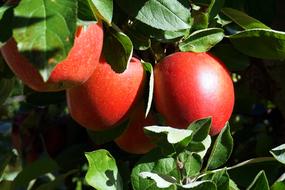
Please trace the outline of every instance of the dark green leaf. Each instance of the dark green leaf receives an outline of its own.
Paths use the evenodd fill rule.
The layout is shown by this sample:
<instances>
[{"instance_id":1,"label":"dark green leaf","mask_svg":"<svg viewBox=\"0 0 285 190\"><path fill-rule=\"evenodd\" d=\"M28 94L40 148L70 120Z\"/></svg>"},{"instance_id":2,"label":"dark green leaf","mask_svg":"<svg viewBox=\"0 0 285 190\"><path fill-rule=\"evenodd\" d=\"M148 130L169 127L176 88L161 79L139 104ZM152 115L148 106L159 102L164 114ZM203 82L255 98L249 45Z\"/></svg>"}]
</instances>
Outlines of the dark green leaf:
<instances>
[{"instance_id":1,"label":"dark green leaf","mask_svg":"<svg viewBox=\"0 0 285 190\"><path fill-rule=\"evenodd\" d=\"M88 135L92 141L96 144L103 144L111 141L115 139L121 135L124 130L128 127L129 120L127 120L115 127L107 130L101 131L92 131L88 130Z\"/></svg>"},{"instance_id":2,"label":"dark green leaf","mask_svg":"<svg viewBox=\"0 0 285 190\"><path fill-rule=\"evenodd\" d=\"M211 0L211 2L208 8L209 19L211 20L212 19L218 14L223 6L224 6L225 0Z\"/></svg>"},{"instance_id":3,"label":"dark green leaf","mask_svg":"<svg viewBox=\"0 0 285 190\"><path fill-rule=\"evenodd\" d=\"M154 77L153 68L151 64L146 62L143 62L144 69L150 73L150 75L148 87L148 93L147 108L145 113L145 117L147 116L151 108L153 98L154 82Z\"/></svg>"},{"instance_id":4,"label":"dark green leaf","mask_svg":"<svg viewBox=\"0 0 285 190\"><path fill-rule=\"evenodd\" d=\"M188 29L191 27L190 22L191 15L190 14L190 10L178 1L176 0L145 0L141 1L125 0L120 0L119 3L125 12L131 15L140 21L148 25L158 29L171 31L175 31L183 29Z\"/></svg>"},{"instance_id":5,"label":"dark green leaf","mask_svg":"<svg viewBox=\"0 0 285 190\"><path fill-rule=\"evenodd\" d=\"M170 127L160 126L147 126L149 127L144 127L144 129L146 133L152 135L150 136L155 136L160 137L164 134L166 138L165 140L169 143L171 144L175 144L180 142L184 140L186 138L191 136L192 132L191 130L182 129L178 129Z\"/></svg>"},{"instance_id":6,"label":"dark green leaf","mask_svg":"<svg viewBox=\"0 0 285 190\"><path fill-rule=\"evenodd\" d=\"M4 18L3 17L6 11L10 9L11 7L12 6L4 5L0 7L0 20Z\"/></svg>"},{"instance_id":7,"label":"dark green leaf","mask_svg":"<svg viewBox=\"0 0 285 190\"><path fill-rule=\"evenodd\" d=\"M4 5L2 6L0 6L0 29L1 27L0 34L0 48L12 35L12 26L13 12L13 8L12 6Z\"/></svg>"},{"instance_id":8,"label":"dark green leaf","mask_svg":"<svg viewBox=\"0 0 285 190\"><path fill-rule=\"evenodd\" d=\"M20 188L27 189L29 182L34 179L40 176L50 172L53 172L59 169L59 168L56 162L53 160L47 157L40 158L42 159L37 160L23 168L23 169L17 176L14 180L13 185L13 189Z\"/></svg>"},{"instance_id":9,"label":"dark green leaf","mask_svg":"<svg viewBox=\"0 0 285 190\"><path fill-rule=\"evenodd\" d=\"M217 190L230 190L230 179L226 169L223 169L216 172L212 173L211 173L208 175L204 177L204 179L209 180L210 180L216 184L217 188Z\"/></svg>"},{"instance_id":10,"label":"dark green leaf","mask_svg":"<svg viewBox=\"0 0 285 190\"><path fill-rule=\"evenodd\" d=\"M258 174L250 185L247 189L248 190L269 190L269 185L265 174L264 171L259 172Z\"/></svg>"},{"instance_id":11,"label":"dark green leaf","mask_svg":"<svg viewBox=\"0 0 285 190\"><path fill-rule=\"evenodd\" d=\"M85 153L85 155L88 161L89 165L89 167L85 178L88 184L93 187L99 190L122 190L123 188L121 178L118 172L118 168L117 167L116 162L112 155L106 150L101 149L96 151Z\"/></svg>"},{"instance_id":12,"label":"dark green leaf","mask_svg":"<svg viewBox=\"0 0 285 190\"><path fill-rule=\"evenodd\" d=\"M274 158L283 164L285 164L285 144L283 144L277 147L272 149L270 152L274 157Z\"/></svg>"},{"instance_id":13,"label":"dark green leaf","mask_svg":"<svg viewBox=\"0 0 285 190\"><path fill-rule=\"evenodd\" d=\"M67 147L55 157L56 161L64 171L67 171L71 169L69 168L74 168L75 165L79 165L78 164L83 162L82 158L84 158L84 150L85 152L88 148L88 145L84 142L80 143L80 144L78 143Z\"/></svg>"},{"instance_id":14,"label":"dark green leaf","mask_svg":"<svg viewBox=\"0 0 285 190\"><path fill-rule=\"evenodd\" d=\"M160 42L175 42L179 40L179 38L180 38L189 34L189 29L185 29L181 30L173 31L162 30L154 28L141 22L136 20L130 27L130 32L134 34L130 34L132 35L138 35L137 38L144 39L144 44L149 45L150 42L148 41L149 39L150 38Z\"/></svg>"},{"instance_id":15,"label":"dark green leaf","mask_svg":"<svg viewBox=\"0 0 285 190\"><path fill-rule=\"evenodd\" d=\"M221 60L226 66L230 71L240 71L246 69L250 64L250 62L249 57L243 54L238 51L230 44L217 44L213 49L212 47L211 52Z\"/></svg>"},{"instance_id":16,"label":"dark green leaf","mask_svg":"<svg viewBox=\"0 0 285 190\"><path fill-rule=\"evenodd\" d=\"M193 122L189 125L188 129L192 130L193 131L192 136L192 141L199 142L200 142L206 139L209 133L211 125L212 120L210 119L212 118L206 118L204 119L200 119Z\"/></svg>"},{"instance_id":17,"label":"dark green leaf","mask_svg":"<svg viewBox=\"0 0 285 190\"><path fill-rule=\"evenodd\" d=\"M92 10L92 4L91 0L78 0L78 17L80 20L87 21L92 21L97 20L95 15L94 14Z\"/></svg>"},{"instance_id":18,"label":"dark green leaf","mask_svg":"<svg viewBox=\"0 0 285 190\"><path fill-rule=\"evenodd\" d=\"M217 190L216 186L213 182L205 180L206 181L198 181L194 182L184 185L182 185L182 189L198 190Z\"/></svg>"},{"instance_id":19,"label":"dark green leaf","mask_svg":"<svg viewBox=\"0 0 285 190\"><path fill-rule=\"evenodd\" d=\"M222 10L223 14L224 14L232 20L237 24L243 28L246 29L253 29L257 28L270 29L269 27L257 20L251 17L245 13L235 9L229 8L223 8Z\"/></svg>"},{"instance_id":20,"label":"dark green leaf","mask_svg":"<svg viewBox=\"0 0 285 190\"><path fill-rule=\"evenodd\" d=\"M224 36L223 30L219 28L209 28L207 29L199 30L194 32L186 39L179 44L179 49L182 51L203 52L206 52L222 40Z\"/></svg>"},{"instance_id":21,"label":"dark green leaf","mask_svg":"<svg viewBox=\"0 0 285 190\"><path fill-rule=\"evenodd\" d=\"M13 181L3 180L4 181L0 181L0 189L3 190L13 190L12 187Z\"/></svg>"},{"instance_id":22,"label":"dark green leaf","mask_svg":"<svg viewBox=\"0 0 285 190\"><path fill-rule=\"evenodd\" d=\"M87 0L92 2L95 9L95 10L97 17L98 17L106 22L110 25L111 25L113 14L113 0Z\"/></svg>"},{"instance_id":23,"label":"dark green leaf","mask_svg":"<svg viewBox=\"0 0 285 190\"><path fill-rule=\"evenodd\" d=\"M109 29L105 35L104 41L103 52L104 56L107 61L111 66L114 71L121 73L126 69L127 65L131 59L133 52L133 47L132 42L129 38L128 36L121 32L116 31L111 28L109 28Z\"/></svg>"},{"instance_id":24,"label":"dark green leaf","mask_svg":"<svg viewBox=\"0 0 285 190\"><path fill-rule=\"evenodd\" d=\"M203 159L211 145L211 137L208 135L203 141L199 142L192 141L188 144L187 149L187 150L191 150L189 151L194 152L198 154Z\"/></svg>"},{"instance_id":25,"label":"dark green leaf","mask_svg":"<svg viewBox=\"0 0 285 190\"><path fill-rule=\"evenodd\" d=\"M4 59L1 54L0 52L0 76L1 76L0 78L12 79L15 75L14 74L4 60Z\"/></svg>"},{"instance_id":26,"label":"dark green leaf","mask_svg":"<svg viewBox=\"0 0 285 190\"><path fill-rule=\"evenodd\" d=\"M202 165L202 160L200 156L196 153L187 151L184 151L178 155L177 161L180 168L179 168L182 172L182 174L183 176L192 177L196 176L200 172Z\"/></svg>"},{"instance_id":27,"label":"dark green leaf","mask_svg":"<svg viewBox=\"0 0 285 190\"><path fill-rule=\"evenodd\" d=\"M138 190L147 188L148 186L148 189L157 189L156 182L150 179L141 177L141 173L144 172L149 172L158 174L162 176L171 176L175 179L179 179L179 174L176 165L176 161L172 158L161 158L163 159L158 159L154 161L147 162L141 163L135 166L132 171L131 178L132 185L134 190ZM172 185L168 188L164 188L164 189L171 190L176 190L176 187Z\"/></svg>"},{"instance_id":28,"label":"dark green leaf","mask_svg":"<svg viewBox=\"0 0 285 190\"><path fill-rule=\"evenodd\" d=\"M10 95L13 89L14 89L15 83L15 78L9 79L4 78L0 78L0 107Z\"/></svg>"},{"instance_id":29,"label":"dark green leaf","mask_svg":"<svg viewBox=\"0 0 285 190\"><path fill-rule=\"evenodd\" d=\"M1 179L3 174L6 167L9 163L12 158L13 158L14 154L13 152L10 152L6 154L3 159L0 160L0 179Z\"/></svg>"},{"instance_id":30,"label":"dark green leaf","mask_svg":"<svg viewBox=\"0 0 285 190\"><path fill-rule=\"evenodd\" d=\"M269 26L274 23L279 19L282 19L283 17L280 18L281 15L284 15L284 12L279 9L278 7L282 7L282 1L272 0L274 1L260 0L252 0L248 1L245 1L244 8L245 12L246 12L254 18L257 19L266 24ZM281 6L277 5L280 4Z\"/></svg>"},{"instance_id":31,"label":"dark green leaf","mask_svg":"<svg viewBox=\"0 0 285 190\"><path fill-rule=\"evenodd\" d=\"M285 59L285 32L271 30L263 29L249 29L251 30L246 30L235 34L230 36L229 37L230 40L236 49L237 49L241 52L249 56L255 57L263 59L277 59L281 60Z\"/></svg>"},{"instance_id":32,"label":"dark green leaf","mask_svg":"<svg viewBox=\"0 0 285 190\"><path fill-rule=\"evenodd\" d=\"M160 174L149 172L141 172L140 175L143 179L149 179L153 180L156 184L157 187L161 189L162 188L168 188L172 186L173 184L175 187L176 179L170 176Z\"/></svg>"},{"instance_id":33,"label":"dark green leaf","mask_svg":"<svg viewBox=\"0 0 285 190\"><path fill-rule=\"evenodd\" d=\"M209 158L206 168L210 169L214 169L219 167L223 165L227 161L231 154L233 147L233 139L230 132L230 127L228 123L226 125L220 133L217 138L214 145Z\"/></svg>"},{"instance_id":34,"label":"dark green leaf","mask_svg":"<svg viewBox=\"0 0 285 190\"><path fill-rule=\"evenodd\" d=\"M257 158L249 160L243 162L228 168L228 172L232 180L233 179L238 185L239 186L244 188L250 185L252 179L262 170L264 170L268 178L269 183L271 184L275 182L276 180L280 175L280 171L284 171L284 165L279 162L275 159L271 157L264 157L266 158L260 157L262 158Z\"/></svg>"},{"instance_id":35,"label":"dark green leaf","mask_svg":"<svg viewBox=\"0 0 285 190\"><path fill-rule=\"evenodd\" d=\"M148 35L144 34L143 34L140 32L139 31L127 30L126 33L128 35L132 42L134 47L134 49L141 50L141 51L146 50L151 47L151 41ZM145 30L144 32L146 32Z\"/></svg>"},{"instance_id":36,"label":"dark green leaf","mask_svg":"<svg viewBox=\"0 0 285 190\"><path fill-rule=\"evenodd\" d=\"M228 18L227 17L222 15L223 14L220 14L216 16L215 19L217 23L218 24L222 26L223 27L233 22Z\"/></svg>"},{"instance_id":37,"label":"dark green leaf","mask_svg":"<svg viewBox=\"0 0 285 190\"><path fill-rule=\"evenodd\" d=\"M61 186L64 181L66 177L70 176L70 175L75 173L78 170L72 170L62 175L58 176L52 181L39 186L37 189L38 190L50 190L55 189Z\"/></svg>"},{"instance_id":38,"label":"dark green leaf","mask_svg":"<svg viewBox=\"0 0 285 190\"><path fill-rule=\"evenodd\" d=\"M209 21L209 17L208 13L203 11L197 10L192 10L193 24L191 30L194 31L208 28Z\"/></svg>"},{"instance_id":39,"label":"dark green leaf","mask_svg":"<svg viewBox=\"0 0 285 190\"><path fill-rule=\"evenodd\" d=\"M15 28L13 32L13 35L18 44L19 51L24 54L39 71L44 80L47 81L54 67L65 58L73 45L76 28L77 8L77 1L63 0L59 1L41 0L43 1L35 0L21 0L17 7L14 10L16 18L15 21Z\"/></svg>"}]
</instances>

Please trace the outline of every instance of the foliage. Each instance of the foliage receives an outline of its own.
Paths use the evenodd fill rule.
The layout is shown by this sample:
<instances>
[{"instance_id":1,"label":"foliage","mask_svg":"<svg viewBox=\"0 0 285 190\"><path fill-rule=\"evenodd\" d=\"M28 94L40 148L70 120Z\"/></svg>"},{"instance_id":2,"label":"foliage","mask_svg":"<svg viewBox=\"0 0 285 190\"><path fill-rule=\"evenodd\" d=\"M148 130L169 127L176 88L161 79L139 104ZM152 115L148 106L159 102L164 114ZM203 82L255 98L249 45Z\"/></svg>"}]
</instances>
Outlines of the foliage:
<instances>
[{"instance_id":1,"label":"foliage","mask_svg":"<svg viewBox=\"0 0 285 190\"><path fill-rule=\"evenodd\" d=\"M154 112L159 119L157 125L145 126L144 131L156 147L144 155L131 154L121 150L114 142L127 128L130 120L126 119L113 128L103 131L90 131L77 124L69 115L64 91L43 93L34 91L23 84L6 63L4 57L0 54L0 190L29 189L132 189L136 190L147 189L240 190L238 189L259 190L267 189L280 190L285 189L285 175L284 171L285 157L285 103L284 68L285 50L284 13L277 8L285 4L280 0L267 1L199 0L142 0L138 1L128 0L18 0L9 0L0 2L0 48L6 44L10 38L14 38L21 54L27 58L40 74L44 81L48 80L53 70L68 54L74 43L77 25L87 25L94 21L104 24L104 44L102 53L114 71L121 73L125 71L132 56L138 57L142 62L147 75L143 94L140 100L145 102L145 117ZM154 79L154 66L164 57L178 51L210 52L222 60L231 73L235 88L235 108L230 120L225 126L218 136L210 137L211 118L202 118L191 123L187 129L179 129L167 126L164 119L157 111L153 103Z\"/></svg>"}]
</instances>

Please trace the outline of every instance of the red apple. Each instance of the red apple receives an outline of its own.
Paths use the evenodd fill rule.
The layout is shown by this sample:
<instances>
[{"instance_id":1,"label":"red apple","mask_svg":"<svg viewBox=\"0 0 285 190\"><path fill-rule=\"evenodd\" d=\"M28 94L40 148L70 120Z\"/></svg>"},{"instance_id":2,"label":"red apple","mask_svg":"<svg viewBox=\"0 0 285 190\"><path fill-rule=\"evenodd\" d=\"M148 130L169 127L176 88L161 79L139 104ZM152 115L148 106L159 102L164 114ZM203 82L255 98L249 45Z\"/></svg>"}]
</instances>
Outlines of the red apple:
<instances>
[{"instance_id":1,"label":"red apple","mask_svg":"<svg viewBox=\"0 0 285 190\"><path fill-rule=\"evenodd\" d=\"M208 53L178 52L164 58L161 62L155 65L154 74L154 97L157 110L164 116L168 124L174 127L181 128L185 128L193 121L202 118L210 116L212 117L212 124L210 134L215 135L219 133L224 126L226 122L230 117L234 106L234 89L232 80L230 75L223 63L212 55Z\"/></svg>"},{"instance_id":2,"label":"red apple","mask_svg":"<svg viewBox=\"0 0 285 190\"><path fill-rule=\"evenodd\" d=\"M150 112L147 117L146 119L145 116L145 111L143 102L141 102L138 106L134 112L130 117L130 120L127 127L123 133L116 139L115 138L115 143L123 150L130 153L137 154L144 154L148 152L156 146L151 142L150 138L145 135L144 132L143 127L157 124L158 120L155 116L153 112Z\"/></svg>"},{"instance_id":3,"label":"red apple","mask_svg":"<svg viewBox=\"0 0 285 190\"><path fill-rule=\"evenodd\" d=\"M75 38L74 44L69 53L66 59L57 64L53 70L47 82L44 82L41 76L38 71L28 60L28 59L21 54L20 53L17 48L17 44L13 38L9 39L5 45L1 49L4 58L11 69L23 82L31 88L37 91L57 91L72 87L83 83L90 77L94 70L96 66L100 56L102 48L103 40L103 33L102 24L94 24L89 25L85 31L80 26L78 29L77 35Z\"/></svg>"},{"instance_id":4,"label":"red apple","mask_svg":"<svg viewBox=\"0 0 285 190\"><path fill-rule=\"evenodd\" d=\"M142 94L142 89L145 77L145 71L140 61L136 58L132 58L126 70L122 73L116 73L102 56L99 63L91 77L83 85L67 90L67 102L70 113L74 120L83 126L92 130L97 131L103 130L114 127L115 125L124 120L140 95Z\"/></svg>"}]
</instances>

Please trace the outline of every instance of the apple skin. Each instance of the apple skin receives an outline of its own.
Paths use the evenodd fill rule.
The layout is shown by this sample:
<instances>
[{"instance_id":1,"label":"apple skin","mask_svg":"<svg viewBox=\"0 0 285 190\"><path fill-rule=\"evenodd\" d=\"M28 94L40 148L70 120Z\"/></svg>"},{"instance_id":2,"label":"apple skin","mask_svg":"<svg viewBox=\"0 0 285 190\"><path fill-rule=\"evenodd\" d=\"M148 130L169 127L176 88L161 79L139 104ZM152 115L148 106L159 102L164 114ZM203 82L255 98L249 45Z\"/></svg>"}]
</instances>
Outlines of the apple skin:
<instances>
[{"instance_id":1,"label":"apple skin","mask_svg":"<svg viewBox=\"0 0 285 190\"><path fill-rule=\"evenodd\" d=\"M49 91L58 91L73 87L81 84L89 78L93 72L98 62L101 52L103 44L103 30L101 22L97 24L93 23L88 26L86 30L82 30L82 26L77 28L77 36L75 37L74 44L66 58L55 66L47 82L44 82L41 76L34 66L28 61L29 60L20 53L17 48L17 44L13 38L9 39L6 43L1 49L2 54L5 60L11 69L19 79L20 79L28 86L36 91L46 92Z\"/></svg>"},{"instance_id":2,"label":"apple skin","mask_svg":"<svg viewBox=\"0 0 285 190\"><path fill-rule=\"evenodd\" d=\"M139 60L135 58L132 58L126 70L121 73L116 73L106 61L103 57L101 57L99 63L91 77L84 84L74 88L67 90L67 102L70 114L74 120L84 127L95 131L99 131L112 128L117 124L125 119L130 111L136 103L138 99L142 94L143 87L145 79L145 72L143 66Z\"/></svg>"},{"instance_id":3,"label":"apple skin","mask_svg":"<svg viewBox=\"0 0 285 190\"><path fill-rule=\"evenodd\" d=\"M228 71L222 62L209 53L177 52L166 57L154 66L154 99L157 110L165 117L167 123L173 127L182 128L187 128L189 124L195 120L211 116L212 118L212 124L210 132L210 135L215 135L219 133L225 125L226 121L230 118L234 104L234 89L231 77Z\"/></svg>"},{"instance_id":4,"label":"apple skin","mask_svg":"<svg viewBox=\"0 0 285 190\"><path fill-rule=\"evenodd\" d=\"M141 102L134 111L131 116L127 127L123 133L116 139L115 138L115 143L123 150L129 153L136 154L144 154L148 152L156 146L151 142L151 139L144 134L144 132L143 127L157 124L158 120L153 112L150 112L146 118L145 117L145 110L144 105L142 100Z\"/></svg>"}]
</instances>

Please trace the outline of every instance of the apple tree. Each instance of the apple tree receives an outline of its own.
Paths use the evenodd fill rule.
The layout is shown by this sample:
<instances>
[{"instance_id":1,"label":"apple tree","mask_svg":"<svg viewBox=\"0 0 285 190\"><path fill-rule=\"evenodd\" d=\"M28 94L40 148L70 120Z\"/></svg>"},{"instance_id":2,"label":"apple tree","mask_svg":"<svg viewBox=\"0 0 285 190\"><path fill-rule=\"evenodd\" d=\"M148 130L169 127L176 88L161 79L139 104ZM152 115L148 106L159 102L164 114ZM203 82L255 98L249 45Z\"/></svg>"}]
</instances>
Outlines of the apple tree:
<instances>
[{"instance_id":1,"label":"apple tree","mask_svg":"<svg viewBox=\"0 0 285 190\"><path fill-rule=\"evenodd\" d=\"M285 3L281 0L239 0L34 0L1 0L0 5L0 190L76 189L121 190L128 189L141 190L148 189L237 190L281 190L285 189L285 74L285 14L283 10Z\"/></svg>"}]
</instances>

